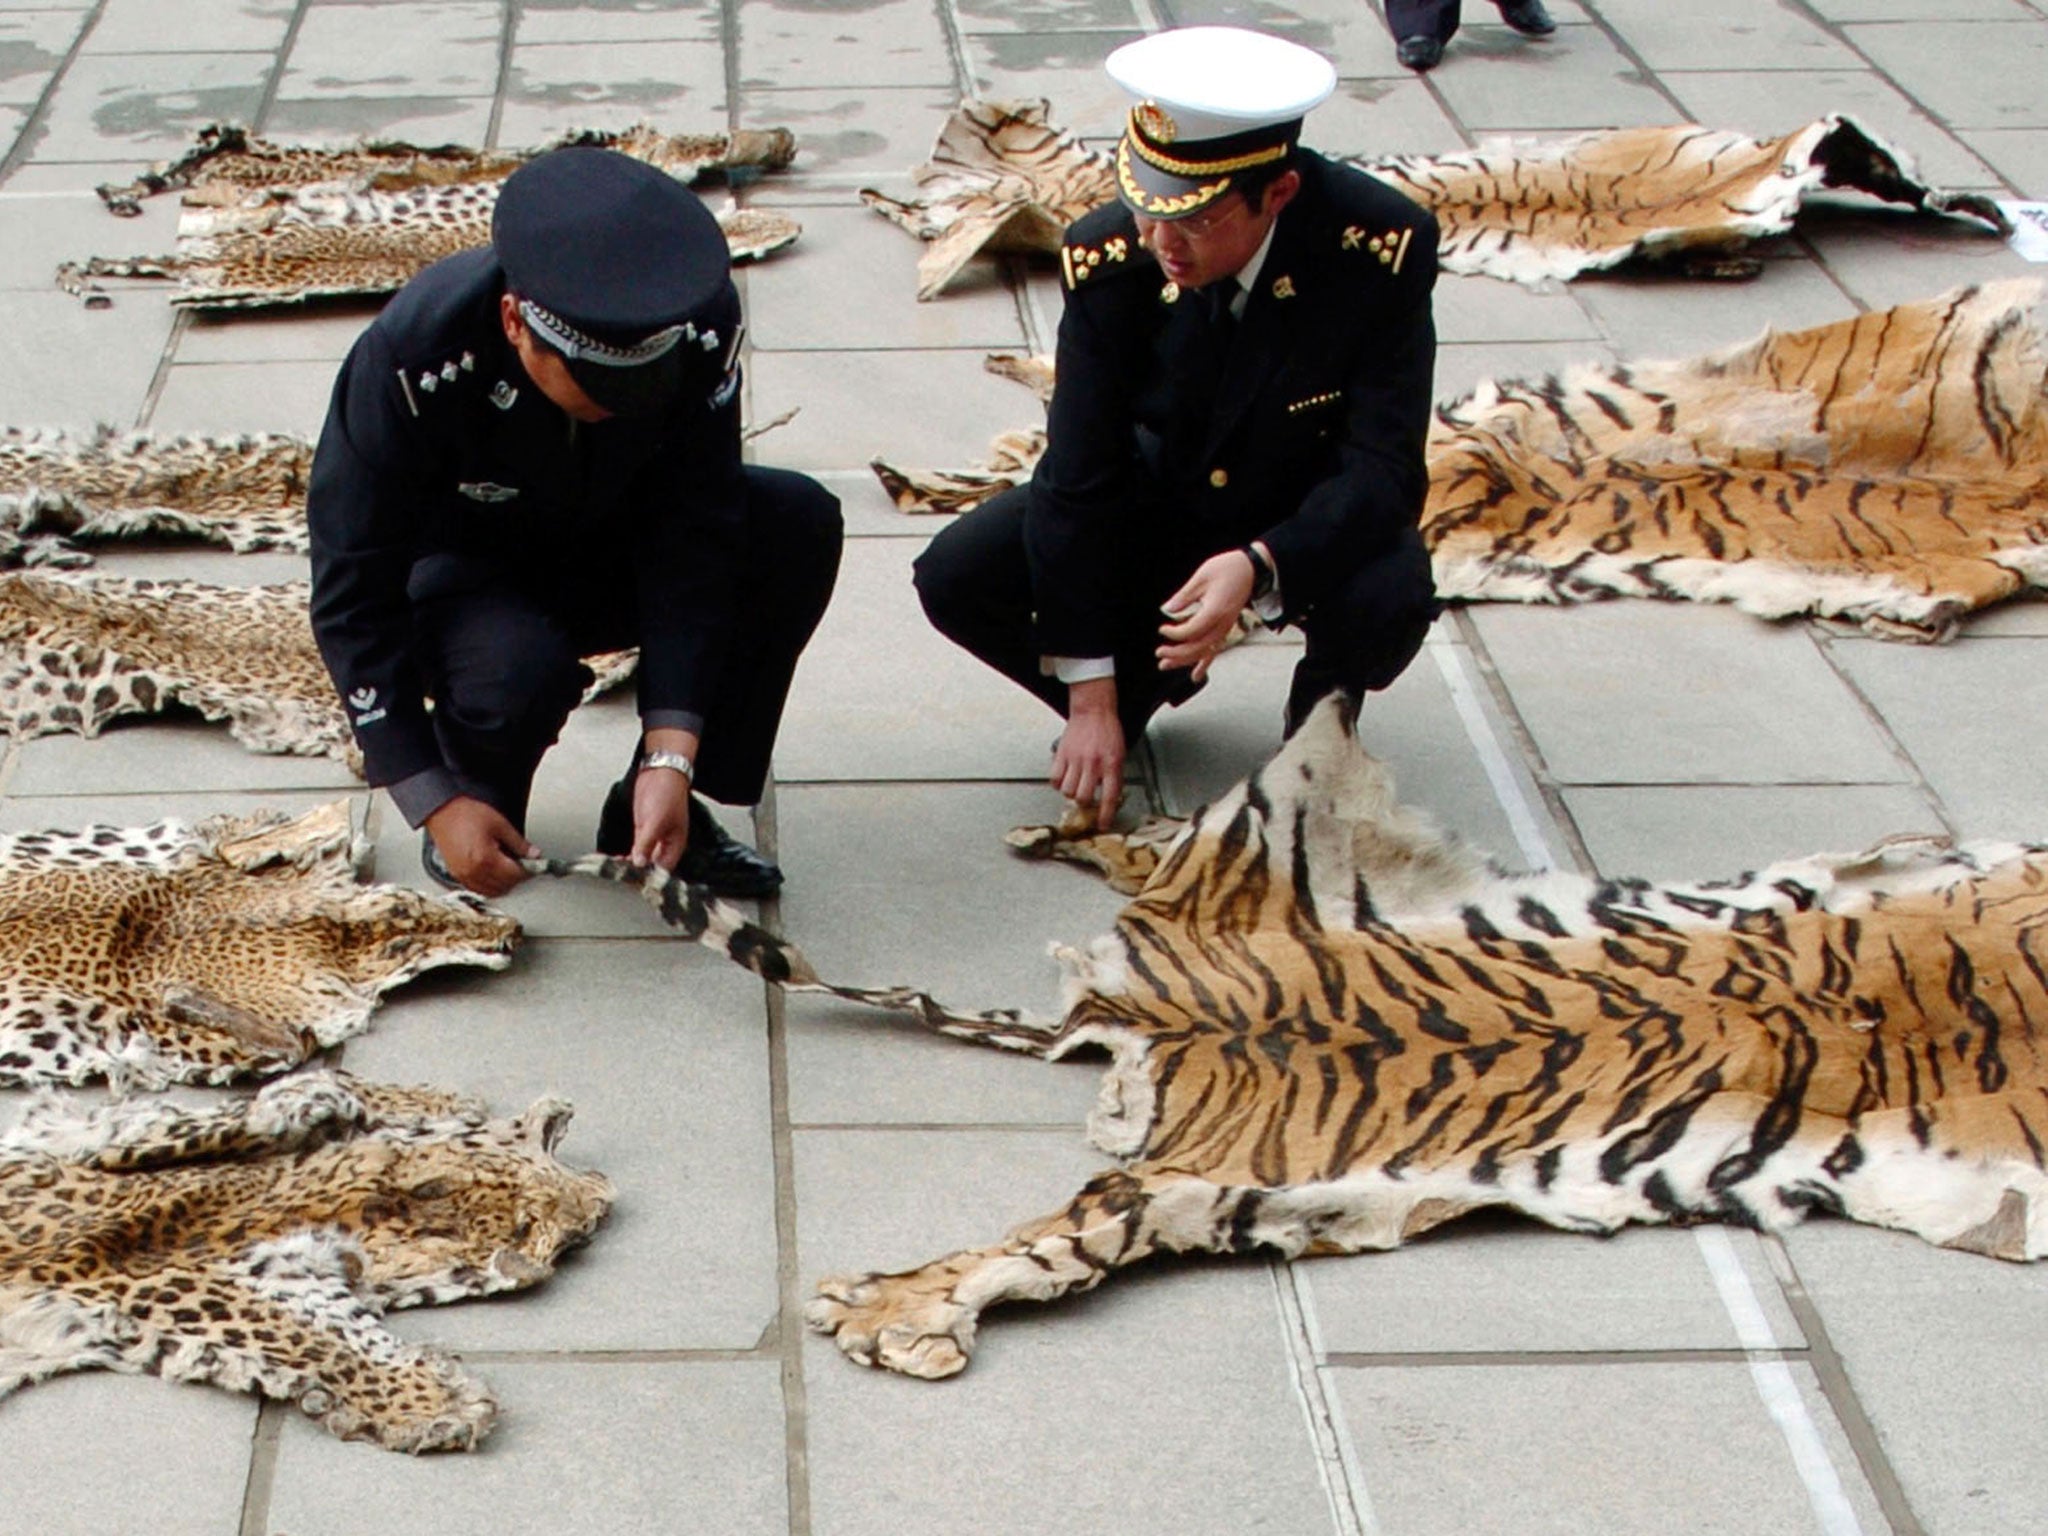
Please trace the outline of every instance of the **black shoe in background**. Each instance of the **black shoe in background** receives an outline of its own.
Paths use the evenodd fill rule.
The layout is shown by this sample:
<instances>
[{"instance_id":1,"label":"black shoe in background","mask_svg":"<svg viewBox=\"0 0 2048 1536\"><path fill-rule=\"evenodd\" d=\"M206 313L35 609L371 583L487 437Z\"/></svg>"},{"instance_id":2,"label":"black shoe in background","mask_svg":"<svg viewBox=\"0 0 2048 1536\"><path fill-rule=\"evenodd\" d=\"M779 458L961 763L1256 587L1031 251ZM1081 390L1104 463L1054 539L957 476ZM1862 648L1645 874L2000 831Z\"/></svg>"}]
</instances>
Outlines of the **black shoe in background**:
<instances>
[{"instance_id":1,"label":"black shoe in background","mask_svg":"<svg viewBox=\"0 0 2048 1536\"><path fill-rule=\"evenodd\" d=\"M1541 37L1548 36L1556 32L1556 23L1539 0L1500 0L1499 9L1503 22L1512 29L1526 36Z\"/></svg>"},{"instance_id":2,"label":"black shoe in background","mask_svg":"<svg viewBox=\"0 0 2048 1536\"><path fill-rule=\"evenodd\" d=\"M1423 34L1400 39L1397 45L1397 59L1401 65L1419 73L1429 70L1441 61L1444 44L1435 38Z\"/></svg>"}]
</instances>

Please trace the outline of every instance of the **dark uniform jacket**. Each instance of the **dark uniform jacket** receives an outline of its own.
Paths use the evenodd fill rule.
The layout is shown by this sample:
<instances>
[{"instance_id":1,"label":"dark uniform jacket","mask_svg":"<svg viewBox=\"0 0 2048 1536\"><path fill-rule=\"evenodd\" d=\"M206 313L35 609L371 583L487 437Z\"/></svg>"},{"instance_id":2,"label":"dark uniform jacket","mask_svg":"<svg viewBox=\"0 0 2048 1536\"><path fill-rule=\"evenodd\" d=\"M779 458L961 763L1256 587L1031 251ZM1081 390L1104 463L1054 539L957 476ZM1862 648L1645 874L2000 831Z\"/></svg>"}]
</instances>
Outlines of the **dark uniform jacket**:
<instances>
[{"instance_id":1,"label":"dark uniform jacket","mask_svg":"<svg viewBox=\"0 0 2048 1536\"><path fill-rule=\"evenodd\" d=\"M315 638L345 702L373 784L390 784L443 764L423 703L423 679L413 653L411 602L501 581L530 594L549 612L609 612L624 643L640 643L639 704L650 724L701 715L719 663L744 525L737 389L739 305L729 284L712 325L719 346L705 361L707 383L666 418L577 424L532 385L503 333L498 310L504 277L488 248L448 257L415 277L355 344L340 372L316 453L308 496Z\"/></svg>"},{"instance_id":2,"label":"dark uniform jacket","mask_svg":"<svg viewBox=\"0 0 2048 1536\"><path fill-rule=\"evenodd\" d=\"M1287 618L1294 619L1418 523L1427 485L1423 446L1431 412L1437 229L1432 215L1370 176L1303 150L1300 191L1285 209L1216 378L1213 332L1200 295L1180 293L1140 245L1132 213L1120 203L1095 210L1069 228L1061 259L1066 288L1047 447L1031 482L1027 535L1040 654L1081 657L1112 654L1126 576L1115 552L1136 547L1171 556L1170 591L1209 555L1262 537L1273 553Z\"/></svg>"}]
</instances>

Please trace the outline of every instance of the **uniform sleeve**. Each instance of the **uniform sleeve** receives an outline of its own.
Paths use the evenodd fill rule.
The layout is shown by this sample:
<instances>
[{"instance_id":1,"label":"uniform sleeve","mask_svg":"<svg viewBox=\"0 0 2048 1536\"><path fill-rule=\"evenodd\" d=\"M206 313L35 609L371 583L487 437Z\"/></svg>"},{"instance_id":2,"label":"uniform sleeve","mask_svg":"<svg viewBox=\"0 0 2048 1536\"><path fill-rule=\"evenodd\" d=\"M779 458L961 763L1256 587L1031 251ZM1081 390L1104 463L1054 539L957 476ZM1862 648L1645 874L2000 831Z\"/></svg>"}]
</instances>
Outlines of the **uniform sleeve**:
<instances>
[{"instance_id":1,"label":"uniform sleeve","mask_svg":"<svg viewBox=\"0 0 2048 1536\"><path fill-rule=\"evenodd\" d=\"M372 785L385 786L444 766L426 713L422 679L414 656L407 580L416 552L412 530L427 493L430 459L413 421L390 348L374 327L360 338L341 368L315 454L308 494L314 635L364 756L366 777Z\"/></svg>"},{"instance_id":2,"label":"uniform sleeve","mask_svg":"<svg viewBox=\"0 0 2048 1536\"><path fill-rule=\"evenodd\" d=\"M642 552L634 577L641 646L637 700L642 718L707 715L711 691L721 668L744 575L746 512L740 434L737 364L702 408L695 411L680 435L676 453L661 459L660 481L645 486Z\"/></svg>"},{"instance_id":3,"label":"uniform sleeve","mask_svg":"<svg viewBox=\"0 0 2048 1536\"><path fill-rule=\"evenodd\" d=\"M1130 314L1131 279L1122 276L1095 288L1068 293L1058 333L1054 393L1049 412L1047 450L1033 472L1025 521L1025 543L1037 620L1036 643L1041 656L1104 657L1114 653L1117 571L1113 556L1120 539L1120 524L1133 506L1135 456L1132 420L1133 362L1143 351L1122 320Z\"/></svg>"},{"instance_id":4,"label":"uniform sleeve","mask_svg":"<svg viewBox=\"0 0 2048 1536\"><path fill-rule=\"evenodd\" d=\"M1261 535L1273 556L1289 619L1313 607L1342 575L1391 548L1404 530L1418 525L1427 493L1426 438L1433 408L1435 340L1431 299L1437 272L1437 225L1432 216L1421 213L1392 293L1377 308L1374 325L1347 381L1336 470L1311 488L1293 513ZM1368 266L1363 281L1381 281L1381 269Z\"/></svg>"}]
</instances>

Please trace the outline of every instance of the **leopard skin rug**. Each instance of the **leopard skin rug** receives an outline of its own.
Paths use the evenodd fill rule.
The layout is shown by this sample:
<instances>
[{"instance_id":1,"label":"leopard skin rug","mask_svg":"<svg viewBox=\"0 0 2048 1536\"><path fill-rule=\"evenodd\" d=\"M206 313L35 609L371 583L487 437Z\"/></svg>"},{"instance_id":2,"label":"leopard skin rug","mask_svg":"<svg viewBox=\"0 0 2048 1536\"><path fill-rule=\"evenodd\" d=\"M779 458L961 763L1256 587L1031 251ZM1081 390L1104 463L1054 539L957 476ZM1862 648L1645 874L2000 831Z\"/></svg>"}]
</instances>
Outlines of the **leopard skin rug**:
<instances>
[{"instance_id":1,"label":"leopard skin rug","mask_svg":"<svg viewBox=\"0 0 2048 1536\"><path fill-rule=\"evenodd\" d=\"M1730 603L1766 618L1808 614L1858 624L1878 636L1947 640L1971 612L2048 585L2048 393L2036 282L2016 279L1823 326L1783 333L1679 362L1581 366L1558 377L1484 382L1463 400L1437 408L1427 446L1431 482L1422 522L1441 594L1453 599L1565 603L1625 595ZM1028 476L1045 445L1042 431L1004 433L985 467L931 472L872 466L901 510L957 512Z\"/></svg>"},{"instance_id":2,"label":"leopard skin rug","mask_svg":"<svg viewBox=\"0 0 2048 1536\"><path fill-rule=\"evenodd\" d=\"M1958 216L2003 235L2012 232L2008 217L1988 195L1935 189L1922 180L1911 158L1847 115L1830 114L1780 137L1762 139L1692 124L1601 132L1560 139L1506 139L1464 153L1350 159L1432 211L1440 222L1439 263L1447 271L1539 284L1640 259L1667 263L1698 277L1751 277L1762 269L1750 243L1790 231L1805 200L1815 192L1853 192L1927 213ZM920 195L906 202L869 188L860 194L866 204L928 245L918 263L918 299L940 295L978 253L1057 252L1067 224L1116 196L1111 161L1051 123L1049 102L968 99L945 120L927 163L912 170Z\"/></svg>"},{"instance_id":3,"label":"leopard skin rug","mask_svg":"<svg viewBox=\"0 0 2048 1536\"><path fill-rule=\"evenodd\" d=\"M204 1383L290 1402L332 1434L406 1452L473 1449L491 1430L498 1410L489 1390L444 1350L402 1341L383 1324L386 1311L529 1288L551 1277L562 1255L592 1238L615 1196L606 1177L566 1166L554 1155L571 1117L566 1102L543 1098L515 1119L493 1117L480 1102L436 1089L372 1084L338 1072L308 1072L208 1108L148 1098L91 1107L76 1099L46 1096L0 1142L0 1422L8 1393L66 1371L102 1369Z\"/></svg>"},{"instance_id":4,"label":"leopard skin rug","mask_svg":"<svg viewBox=\"0 0 2048 1536\"><path fill-rule=\"evenodd\" d=\"M151 1088L175 1082L217 1084L283 1072L365 1029L382 995L430 969L455 965L502 969L519 941L519 926L472 897L358 883L364 841L345 799L291 820L277 813L125 827L0 834L0 1086L77 1085L102 1079Z\"/></svg>"},{"instance_id":5,"label":"leopard skin rug","mask_svg":"<svg viewBox=\"0 0 2048 1536\"><path fill-rule=\"evenodd\" d=\"M176 251L156 258L89 258L60 266L57 283L95 307L111 302L99 278L169 279L177 284L173 304L212 311L272 307L313 299L391 293L432 261L485 243L501 180L534 155L569 145L605 146L647 161L688 182L711 172L726 177L787 167L796 149L787 129L745 130L730 134L666 135L644 125L619 132L579 131L531 151L501 151L377 142L342 148L274 143L229 126L203 129L193 149L124 186L102 186L101 197L115 213L136 213L143 197L176 190L182 198ZM799 223L776 210L734 207L715 211L736 261L758 260L795 242Z\"/></svg>"}]
</instances>

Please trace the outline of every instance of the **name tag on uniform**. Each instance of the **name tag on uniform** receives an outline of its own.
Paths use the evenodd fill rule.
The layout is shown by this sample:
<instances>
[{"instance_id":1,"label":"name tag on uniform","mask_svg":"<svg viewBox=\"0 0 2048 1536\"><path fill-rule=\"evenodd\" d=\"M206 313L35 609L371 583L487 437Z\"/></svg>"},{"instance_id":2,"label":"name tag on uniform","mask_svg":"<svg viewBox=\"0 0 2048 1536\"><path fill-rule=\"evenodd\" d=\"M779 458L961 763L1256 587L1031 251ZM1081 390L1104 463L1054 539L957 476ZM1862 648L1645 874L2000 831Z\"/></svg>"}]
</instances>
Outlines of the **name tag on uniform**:
<instances>
[{"instance_id":1,"label":"name tag on uniform","mask_svg":"<svg viewBox=\"0 0 2048 1536\"><path fill-rule=\"evenodd\" d=\"M460 493L476 501L489 504L503 503L515 499L520 493L518 488L504 486L489 482L468 482L457 485Z\"/></svg>"}]
</instances>

